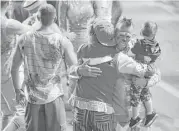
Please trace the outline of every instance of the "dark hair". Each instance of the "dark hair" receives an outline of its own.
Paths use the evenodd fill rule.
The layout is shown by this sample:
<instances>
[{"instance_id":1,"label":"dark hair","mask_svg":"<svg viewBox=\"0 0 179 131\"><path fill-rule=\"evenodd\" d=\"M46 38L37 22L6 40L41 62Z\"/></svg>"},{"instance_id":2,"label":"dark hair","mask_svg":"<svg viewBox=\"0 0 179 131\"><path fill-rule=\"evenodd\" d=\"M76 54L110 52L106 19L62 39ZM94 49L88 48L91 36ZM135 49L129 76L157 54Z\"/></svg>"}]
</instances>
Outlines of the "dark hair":
<instances>
[{"instance_id":1,"label":"dark hair","mask_svg":"<svg viewBox=\"0 0 179 131\"><path fill-rule=\"evenodd\" d=\"M56 17L56 9L52 6L54 5L49 4L45 4L41 6L38 11L38 17L40 18L41 22L44 26L48 26L52 24L52 23Z\"/></svg>"}]
</instances>

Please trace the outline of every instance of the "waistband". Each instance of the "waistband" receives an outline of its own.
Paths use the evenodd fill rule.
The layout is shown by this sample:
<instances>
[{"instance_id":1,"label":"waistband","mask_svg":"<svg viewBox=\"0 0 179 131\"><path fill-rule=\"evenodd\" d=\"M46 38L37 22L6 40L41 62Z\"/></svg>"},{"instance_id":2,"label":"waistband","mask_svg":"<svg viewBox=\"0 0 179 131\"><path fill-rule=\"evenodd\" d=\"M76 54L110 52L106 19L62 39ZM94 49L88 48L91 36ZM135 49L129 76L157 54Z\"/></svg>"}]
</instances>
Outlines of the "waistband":
<instances>
[{"instance_id":1,"label":"waistband","mask_svg":"<svg viewBox=\"0 0 179 131\"><path fill-rule=\"evenodd\" d=\"M110 114L114 113L114 111L113 107L109 104L103 102L90 100L88 99L78 97L74 95L73 94L69 100L69 104L71 104L73 106L84 110L84 109L92 111L103 112L107 113L105 114Z\"/></svg>"}]
</instances>

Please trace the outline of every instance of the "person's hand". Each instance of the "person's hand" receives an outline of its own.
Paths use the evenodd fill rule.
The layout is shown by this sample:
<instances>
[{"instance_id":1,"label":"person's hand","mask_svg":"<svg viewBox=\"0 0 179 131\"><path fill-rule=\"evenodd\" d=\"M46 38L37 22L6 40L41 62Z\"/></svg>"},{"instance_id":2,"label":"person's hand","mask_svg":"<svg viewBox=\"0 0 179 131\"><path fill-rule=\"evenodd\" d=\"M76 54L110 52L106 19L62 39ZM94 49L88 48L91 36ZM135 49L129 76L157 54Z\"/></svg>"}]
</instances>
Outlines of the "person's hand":
<instances>
[{"instance_id":1,"label":"person's hand","mask_svg":"<svg viewBox=\"0 0 179 131\"><path fill-rule=\"evenodd\" d=\"M149 78L155 74L156 70L156 69L155 65L151 64L147 66L147 71L145 73L145 77Z\"/></svg>"},{"instance_id":2,"label":"person's hand","mask_svg":"<svg viewBox=\"0 0 179 131\"><path fill-rule=\"evenodd\" d=\"M88 63L91 61L89 60L83 63L83 64L79 66L78 71L79 75L89 77L96 77L100 76L102 72L100 68L88 66Z\"/></svg>"},{"instance_id":3,"label":"person's hand","mask_svg":"<svg viewBox=\"0 0 179 131\"><path fill-rule=\"evenodd\" d=\"M15 92L15 97L17 104L24 106L26 105L25 95L23 91L20 89L16 89Z\"/></svg>"},{"instance_id":4,"label":"person's hand","mask_svg":"<svg viewBox=\"0 0 179 131\"><path fill-rule=\"evenodd\" d=\"M142 87L146 87L148 82L148 80L144 78L142 78L134 77L133 80L134 85L136 85Z\"/></svg>"}]
</instances>

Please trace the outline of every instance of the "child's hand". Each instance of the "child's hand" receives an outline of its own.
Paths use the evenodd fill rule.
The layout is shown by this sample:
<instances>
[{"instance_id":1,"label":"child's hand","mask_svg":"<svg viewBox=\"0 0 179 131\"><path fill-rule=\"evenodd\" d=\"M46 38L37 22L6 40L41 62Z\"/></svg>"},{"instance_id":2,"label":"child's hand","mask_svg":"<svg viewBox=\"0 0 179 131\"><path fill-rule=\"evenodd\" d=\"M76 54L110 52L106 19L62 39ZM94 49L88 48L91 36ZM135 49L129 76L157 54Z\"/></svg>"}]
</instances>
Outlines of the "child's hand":
<instances>
[{"instance_id":1,"label":"child's hand","mask_svg":"<svg viewBox=\"0 0 179 131\"><path fill-rule=\"evenodd\" d=\"M144 56L144 61L147 61L145 62L150 63L152 59L148 56Z\"/></svg>"},{"instance_id":2,"label":"child's hand","mask_svg":"<svg viewBox=\"0 0 179 131\"><path fill-rule=\"evenodd\" d=\"M156 69L155 65L151 64L147 66L148 69L145 74L145 77L149 78L155 74L156 70Z\"/></svg>"}]
</instances>

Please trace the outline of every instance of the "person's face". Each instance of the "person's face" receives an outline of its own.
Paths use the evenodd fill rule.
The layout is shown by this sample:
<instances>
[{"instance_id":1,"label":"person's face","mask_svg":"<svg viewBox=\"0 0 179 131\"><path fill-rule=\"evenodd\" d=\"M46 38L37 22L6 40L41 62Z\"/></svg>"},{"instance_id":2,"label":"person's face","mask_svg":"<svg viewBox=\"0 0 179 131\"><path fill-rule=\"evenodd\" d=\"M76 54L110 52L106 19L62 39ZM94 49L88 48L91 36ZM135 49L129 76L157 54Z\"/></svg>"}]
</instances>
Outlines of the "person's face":
<instances>
[{"instance_id":1,"label":"person's face","mask_svg":"<svg viewBox=\"0 0 179 131\"><path fill-rule=\"evenodd\" d=\"M117 29L115 36L115 40L117 44L117 47L120 51L126 49L128 46L129 41L130 41L132 36L131 31L131 29L127 27L125 28L127 29L123 30Z\"/></svg>"}]
</instances>

